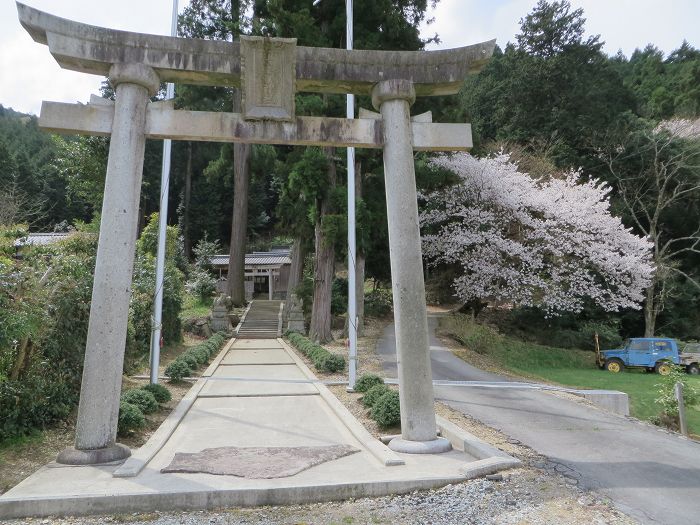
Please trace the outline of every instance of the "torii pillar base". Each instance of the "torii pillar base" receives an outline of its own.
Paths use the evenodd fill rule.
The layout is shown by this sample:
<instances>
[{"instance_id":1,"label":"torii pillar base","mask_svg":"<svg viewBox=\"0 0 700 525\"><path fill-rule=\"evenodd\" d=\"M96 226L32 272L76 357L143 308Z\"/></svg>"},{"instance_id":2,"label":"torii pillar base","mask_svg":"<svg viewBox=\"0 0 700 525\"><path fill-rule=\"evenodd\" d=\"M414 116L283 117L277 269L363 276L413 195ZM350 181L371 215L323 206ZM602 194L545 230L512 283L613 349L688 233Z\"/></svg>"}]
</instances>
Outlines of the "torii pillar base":
<instances>
[{"instance_id":1,"label":"torii pillar base","mask_svg":"<svg viewBox=\"0 0 700 525\"><path fill-rule=\"evenodd\" d=\"M103 448L90 450L90 449L81 450L73 447L65 449L57 455L56 462L65 465L94 465L115 463L124 461L132 454L128 447L115 442L113 445Z\"/></svg>"}]
</instances>

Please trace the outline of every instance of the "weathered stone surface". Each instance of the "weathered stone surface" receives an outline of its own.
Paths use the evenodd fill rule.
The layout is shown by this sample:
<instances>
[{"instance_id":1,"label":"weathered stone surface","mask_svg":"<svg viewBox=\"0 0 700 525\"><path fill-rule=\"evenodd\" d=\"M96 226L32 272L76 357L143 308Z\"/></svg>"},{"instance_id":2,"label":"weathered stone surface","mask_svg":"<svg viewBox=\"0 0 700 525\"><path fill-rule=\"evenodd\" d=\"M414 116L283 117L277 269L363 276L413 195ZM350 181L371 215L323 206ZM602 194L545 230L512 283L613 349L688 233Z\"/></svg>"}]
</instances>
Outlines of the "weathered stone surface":
<instances>
[{"instance_id":1,"label":"weathered stone surface","mask_svg":"<svg viewBox=\"0 0 700 525\"><path fill-rule=\"evenodd\" d=\"M426 308L416 190L414 161L411 147L410 104L416 95L409 81L384 81L377 85L372 97L374 103L381 112L384 124L384 162L385 186L392 189L386 192L387 213L392 287L395 323L401 416L402 442L435 442L436 430ZM403 446L401 451L410 452L409 447Z\"/></svg>"},{"instance_id":2,"label":"weathered stone surface","mask_svg":"<svg viewBox=\"0 0 700 525\"><path fill-rule=\"evenodd\" d=\"M241 62L242 109L245 120L267 120L292 121L295 113L296 49L296 39L240 36Z\"/></svg>"},{"instance_id":3,"label":"weathered stone surface","mask_svg":"<svg viewBox=\"0 0 700 525\"><path fill-rule=\"evenodd\" d=\"M338 147L383 148L383 120L374 118L349 119L318 117L297 117L291 122L251 122L244 120L240 114L217 112L205 112L168 109L159 104L148 104L145 135L153 139L169 138L177 140L261 143L297 145L325 145ZM114 110L112 105L98 104L72 104L44 101L42 106L39 124L44 130L60 133L106 136L110 134ZM469 150L473 144L470 124L449 124L412 121L413 149L421 151L444 151Z\"/></svg>"},{"instance_id":4,"label":"weathered stone surface","mask_svg":"<svg viewBox=\"0 0 700 525\"><path fill-rule=\"evenodd\" d=\"M127 67L119 66L112 70L110 77L116 85L116 99L112 129L98 244L80 399L76 428L75 449L91 451L91 456L98 460L100 455L93 452L98 449L114 449L117 427L132 275L145 144L144 125L149 93L147 86L153 84L154 72L144 66Z\"/></svg>"},{"instance_id":5,"label":"weathered stone surface","mask_svg":"<svg viewBox=\"0 0 700 525\"><path fill-rule=\"evenodd\" d=\"M63 68L105 76L112 64L128 62L139 63L152 67L163 81L207 85L240 85L240 43L158 36L106 29L63 19L18 3L19 20L36 42L48 44L53 56ZM370 94L374 85L383 80L397 78L413 81L417 96L457 94L465 77L480 70L490 57L495 46L495 40L461 48L424 52L398 51L353 50L305 47L296 47L296 90L312 92Z\"/></svg>"},{"instance_id":6,"label":"weathered stone surface","mask_svg":"<svg viewBox=\"0 0 700 525\"><path fill-rule=\"evenodd\" d=\"M319 464L359 452L357 448L347 445L332 445L330 446L268 447L224 447L205 449L197 454L177 453L170 465L162 469L162 473L205 473L217 475L229 475L252 479L266 479L288 477Z\"/></svg>"},{"instance_id":7,"label":"weathered stone surface","mask_svg":"<svg viewBox=\"0 0 700 525\"><path fill-rule=\"evenodd\" d=\"M305 322L303 312L303 302L301 298L300 299L296 293L291 293L289 309L287 319L287 331L300 333L302 334L306 334Z\"/></svg>"}]
</instances>

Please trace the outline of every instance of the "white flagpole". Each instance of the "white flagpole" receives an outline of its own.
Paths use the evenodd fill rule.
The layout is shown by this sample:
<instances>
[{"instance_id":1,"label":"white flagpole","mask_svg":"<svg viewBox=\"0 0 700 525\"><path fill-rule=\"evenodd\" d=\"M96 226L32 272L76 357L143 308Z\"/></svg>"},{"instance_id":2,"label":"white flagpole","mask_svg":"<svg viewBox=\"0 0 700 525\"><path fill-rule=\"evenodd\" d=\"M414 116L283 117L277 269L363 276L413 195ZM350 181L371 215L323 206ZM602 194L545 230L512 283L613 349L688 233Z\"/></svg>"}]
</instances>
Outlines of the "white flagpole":
<instances>
[{"instance_id":1,"label":"white flagpole","mask_svg":"<svg viewBox=\"0 0 700 525\"><path fill-rule=\"evenodd\" d=\"M156 284L154 300L154 310L151 343L151 363L150 384L158 384L162 315L162 310L166 240L166 234L168 207L169 181L171 161L171 147L173 142L169 139L165 139L163 147L160 200L158 244L156 262ZM173 0L171 27L171 36L177 36L177 26L178 0ZM174 99L174 83L168 83L166 90L166 99Z\"/></svg>"}]
</instances>

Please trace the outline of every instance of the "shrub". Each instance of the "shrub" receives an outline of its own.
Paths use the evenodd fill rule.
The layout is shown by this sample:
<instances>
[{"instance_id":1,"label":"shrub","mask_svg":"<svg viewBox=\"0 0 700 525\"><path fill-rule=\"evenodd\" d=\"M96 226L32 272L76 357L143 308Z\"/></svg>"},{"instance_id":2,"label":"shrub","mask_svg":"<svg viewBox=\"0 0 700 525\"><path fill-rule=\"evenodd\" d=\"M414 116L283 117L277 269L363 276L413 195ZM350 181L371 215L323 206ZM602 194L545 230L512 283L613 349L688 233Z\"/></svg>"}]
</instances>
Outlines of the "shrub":
<instances>
[{"instance_id":1,"label":"shrub","mask_svg":"<svg viewBox=\"0 0 700 525\"><path fill-rule=\"evenodd\" d=\"M139 407L130 403L122 401L120 403L120 407L118 419L118 434L123 435L144 427L145 425L145 418L143 413L139 408Z\"/></svg>"},{"instance_id":2,"label":"shrub","mask_svg":"<svg viewBox=\"0 0 700 525\"><path fill-rule=\"evenodd\" d=\"M382 378L374 374L364 374L356 381L354 389L357 392L368 392L370 388L377 385L384 384L384 382Z\"/></svg>"},{"instance_id":3,"label":"shrub","mask_svg":"<svg viewBox=\"0 0 700 525\"><path fill-rule=\"evenodd\" d=\"M203 268L196 267L190 274L190 278L185 285L186 290L191 294L199 298L202 303L210 299L214 294L216 290L216 278Z\"/></svg>"},{"instance_id":4,"label":"shrub","mask_svg":"<svg viewBox=\"0 0 700 525\"><path fill-rule=\"evenodd\" d=\"M332 283L331 302L331 313L334 315L339 315L343 314L347 311L348 299L348 280L344 278L335 278Z\"/></svg>"},{"instance_id":5,"label":"shrub","mask_svg":"<svg viewBox=\"0 0 700 525\"><path fill-rule=\"evenodd\" d=\"M200 364L198 360L191 351L187 350L176 359L184 362L188 365L191 370L197 370Z\"/></svg>"},{"instance_id":6,"label":"shrub","mask_svg":"<svg viewBox=\"0 0 700 525\"><path fill-rule=\"evenodd\" d=\"M172 398L170 391L164 386L160 384L149 384L143 386L142 389L147 391L151 393L159 404L163 404L169 402Z\"/></svg>"},{"instance_id":7,"label":"shrub","mask_svg":"<svg viewBox=\"0 0 700 525\"><path fill-rule=\"evenodd\" d=\"M388 392L391 391L388 386L382 383L375 385L368 390L362 398L362 402L366 407L370 408L374 406L378 399Z\"/></svg>"},{"instance_id":8,"label":"shrub","mask_svg":"<svg viewBox=\"0 0 700 525\"><path fill-rule=\"evenodd\" d=\"M198 345L187 352L194 356L198 363L198 365L202 365L206 364L209 360L210 356L210 352L208 348L204 345Z\"/></svg>"},{"instance_id":9,"label":"shrub","mask_svg":"<svg viewBox=\"0 0 700 525\"><path fill-rule=\"evenodd\" d=\"M327 372L332 373L339 372L345 369L345 360L342 356L335 354L330 354L321 359L321 369Z\"/></svg>"},{"instance_id":10,"label":"shrub","mask_svg":"<svg viewBox=\"0 0 700 525\"><path fill-rule=\"evenodd\" d=\"M171 382L179 382L192 374L192 371L187 363L181 360L174 360L165 370L165 375L169 377Z\"/></svg>"},{"instance_id":11,"label":"shrub","mask_svg":"<svg viewBox=\"0 0 700 525\"><path fill-rule=\"evenodd\" d=\"M158 403L155 397L151 392L141 389L129 389L124 392L121 397L121 401L137 406L144 414L155 412L158 408Z\"/></svg>"},{"instance_id":12,"label":"shrub","mask_svg":"<svg viewBox=\"0 0 700 525\"><path fill-rule=\"evenodd\" d=\"M287 338L293 346L297 348L300 352L310 359L317 370L327 372L337 372L343 370L345 366L345 360L342 356L334 354L300 334L296 333L290 333Z\"/></svg>"},{"instance_id":13,"label":"shrub","mask_svg":"<svg viewBox=\"0 0 700 525\"><path fill-rule=\"evenodd\" d=\"M379 318L384 317L390 314L392 310L392 295L391 290L377 289L365 294L365 315L369 317L377 317Z\"/></svg>"},{"instance_id":14,"label":"shrub","mask_svg":"<svg viewBox=\"0 0 700 525\"><path fill-rule=\"evenodd\" d=\"M671 372L667 375L661 377L661 381L657 386L659 397L654 401L661 406L661 410L660 421L673 421L677 427L679 414L678 409L678 404L675 395L675 385L679 382L683 384L683 399L686 407L692 407L700 401L700 393L688 380L688 376L685 372L685 368L677 365L671 365Z\"/></svg>"},{"instance_id":15,"label":"shrub","mask_svg":"<svg viewBox=\"0 0 700 525\"><path fill-rule=\"evenodd\" d=\"M371 411L371 418L377 422L379 426L385 428L399 425L401 420L399 394L395 391L391 390L381 396L374 404Z\"/></svg>"}]
</instances>

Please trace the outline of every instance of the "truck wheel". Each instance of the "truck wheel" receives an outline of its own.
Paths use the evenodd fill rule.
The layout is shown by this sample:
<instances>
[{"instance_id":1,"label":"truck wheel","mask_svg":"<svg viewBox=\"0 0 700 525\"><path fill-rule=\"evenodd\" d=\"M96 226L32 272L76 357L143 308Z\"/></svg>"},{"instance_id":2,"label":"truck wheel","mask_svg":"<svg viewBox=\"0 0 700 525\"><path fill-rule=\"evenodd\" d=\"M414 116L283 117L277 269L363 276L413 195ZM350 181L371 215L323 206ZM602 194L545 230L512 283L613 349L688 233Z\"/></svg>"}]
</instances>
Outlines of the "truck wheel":
<instances>
[{"instance_id":1,"label":"truck wheel","mask_svg":"<svg viewBox=\"0 0 700 525\"><path fill-rule=\"evenodd\" d=\"M610 372L614 373L618 373L624 370L624 363L619 359L613 358L605 361L605 369Z\"/></svg>"},{"instance_id":2,"label":"truck wheel","mask_svg":"<svg viewBox=\"0 0 700 525\"><path fill-rule=\"evenodd\" d=\"M660 362L656 364L655 369L656 373L663 376L669 375L671 371L671 364L667 362Z\"/></svg>"},{"instance_id":3,"label":"truck wheel","mask_svg":"<svg viewBox=\"0 0 700 525\"><path fill-rule=\"evenodd\" d=\"M696 375L700 374L700 366L696 363L694 363L687 366L687 373L692 375Z\"/></svg>"}]
</instances>

